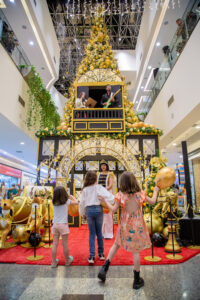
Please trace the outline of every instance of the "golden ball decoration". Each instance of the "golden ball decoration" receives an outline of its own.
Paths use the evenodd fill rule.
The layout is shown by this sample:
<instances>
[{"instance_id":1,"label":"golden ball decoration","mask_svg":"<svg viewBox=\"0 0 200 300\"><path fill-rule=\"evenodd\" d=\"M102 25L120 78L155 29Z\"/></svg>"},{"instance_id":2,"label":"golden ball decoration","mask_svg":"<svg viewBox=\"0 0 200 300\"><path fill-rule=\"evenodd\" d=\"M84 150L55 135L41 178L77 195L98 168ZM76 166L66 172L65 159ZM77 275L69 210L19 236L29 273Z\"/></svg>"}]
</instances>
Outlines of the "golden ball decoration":
<instances>
[{"instance_id":1,"label":"golden ball decoration","mask_svg":"<svg viewBox=\"0 0 200 300\"><path fill-rule=\"evenodd\" d=\"M110 211L108 207L105 202L101 202L101 206L103 207L103 212L104 214L108 214Z\"/></svg>"},{"instance_id":2,"label":"golden ball decoration","mask_svg":"<svg viewBox=\"0 0 200 300\"><path fill-rule=\"evenodd\" d=\"M18 225L20 226L16 226L16 227L12 232L12 237L15 243L19 244L27 242L29 238L29 233L27 231L27 226L25 225Z\"/></svg>"},{"instance_id":3,"label":"golden ball decoration","mask_svg":"<svg viewBox=\"0 0 200 300\"><path fill-rule=\"evenodd\" d=\"M77 205L69 204L68 208L68 212L70 216L75 217L79 216L79 205Z\"/></svg>"},{"instance_id":4,"label":"golden ball decoration","mask_svg":"<svg viewBox=\"0 0 200 300\"><path fill-rule=\"evenodd\" d=\"M16 196L18 197L14 197L15 202L13 204L13 222L18 223L22 223L28 220L28 218L31 212L32 206L32 200L30 197Z\"/></svg>"},{"instance_id":5,"label":"golden ball decoration","mask_svg":"<svg viewBox=\"0 0 200 300\"><path fill-rule=\"evenodd\" d=\"M152 227L153 233L160 232L158 233L162 233L163 229L163 223L162 219L158 216L154 214L152 214ZM144 216L144 220L146 224L147 228L150 234L151 232L151 217L150 213L145 213Z\"/></svg>"},{"instance_id":6,"label":"golden ball decoration","mask_svg":"<svg viewBox=\"0 0 200 300\"><path fill-rule=\"evenodd\" d=\"M168 226L166 226L163 230L163 235L165 238L166 240L168 237Z\"/></svg>"},{"instance_id":7,"label":"golden ball decoration","mask_svg":"<svg viewBox=\"0 0 200 300\"><path fill-rule=\"evenodd\" d=\"M174 184L174 183L176 179L176 175L175 170L169 167L165 167L158 171L158 172L155 179L156 185L161 189L165 189L169 187Z\"/></svg>"}]
</instances>

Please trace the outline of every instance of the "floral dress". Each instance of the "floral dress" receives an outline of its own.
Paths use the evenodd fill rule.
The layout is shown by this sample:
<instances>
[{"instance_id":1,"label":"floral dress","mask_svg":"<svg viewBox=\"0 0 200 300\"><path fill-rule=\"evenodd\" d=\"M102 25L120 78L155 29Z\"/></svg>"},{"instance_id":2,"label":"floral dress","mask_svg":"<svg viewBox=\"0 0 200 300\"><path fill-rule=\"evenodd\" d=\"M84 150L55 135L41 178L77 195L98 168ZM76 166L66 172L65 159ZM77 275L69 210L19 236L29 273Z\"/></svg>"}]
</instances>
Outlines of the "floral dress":
<instances>
[{"instance_id":1,"label":"floral dress","mask_svg":"<svg viewBox=\"0 0 200 300\"><path fill-rule=\"evenodd\" d=\"M145 199L145 193L143 191L133 194L133 195L131 200L124 194L119 192L115 197L115 201L120 205L122 209L115 242L126 250L130 252L139 252L151 246L151 243L148 230L145 223L143 216L142 209L142 204ZM137 208L130 214L127 209L128 201L134 201L135 199Z\"/></svg>"}]
</instances>

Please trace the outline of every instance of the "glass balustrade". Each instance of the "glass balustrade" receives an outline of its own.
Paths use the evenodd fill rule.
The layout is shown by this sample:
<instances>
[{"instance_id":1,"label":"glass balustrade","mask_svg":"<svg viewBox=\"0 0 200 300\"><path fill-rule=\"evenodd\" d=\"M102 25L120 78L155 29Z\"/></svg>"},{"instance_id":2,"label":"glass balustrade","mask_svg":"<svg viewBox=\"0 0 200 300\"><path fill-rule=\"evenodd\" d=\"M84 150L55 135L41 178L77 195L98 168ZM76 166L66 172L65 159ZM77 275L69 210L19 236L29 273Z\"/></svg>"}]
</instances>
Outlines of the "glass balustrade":
<instances>
[{"instance_id":1,"label":"glass balustrade","mask_svg":"<svg viewBox=\"0 0 200 300\"><path fill-rule=\"evenodd\" d=\"M24 68L22 66L26 65L30 65L30 63L16 36L5 16L0 8L0 41L3 46L12 59L15 64L20 71L21 73Z\"/></svg>"},{"instance_id":2,"label":"glass balustrade","mask_svg":"<svg viewBox=\"0 0 200 300\"><path fill-rule=\"evenodd\" d=\"M154 102L173 68L184 48L194 29L199 21L200 17L200 0L196 1L190 1L189 4L182 17L176 21L177 25L177 29L169 46L165 46L163 49L164 54L164 58L159 68L154 69L154 80L149 93L146 97L145 103L141 105L143 112L148 113L150 110Z\"/></svg>"}]
</instances>

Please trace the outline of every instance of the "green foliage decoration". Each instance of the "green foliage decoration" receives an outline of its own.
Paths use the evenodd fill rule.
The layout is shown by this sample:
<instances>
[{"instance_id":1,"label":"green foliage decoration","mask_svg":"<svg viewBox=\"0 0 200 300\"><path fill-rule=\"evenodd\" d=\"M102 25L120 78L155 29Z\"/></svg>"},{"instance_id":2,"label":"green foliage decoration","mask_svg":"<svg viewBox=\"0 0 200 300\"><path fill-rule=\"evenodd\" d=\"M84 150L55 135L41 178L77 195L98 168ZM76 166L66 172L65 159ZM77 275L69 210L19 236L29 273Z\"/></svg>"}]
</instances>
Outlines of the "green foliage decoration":
<instances>
[{"instance_id":1,"label":"green foliage decoration","mask_svg":"<svg viewBox=\"0 0 200 300\"><path fill-rule=\"evenodd\" d=\"M34 128L37 129L38 125L40 130L44 130L46 128L56 128L60 122L60 117L57 111L57 108L54 103L49 92L45 88L41 78L37 72L34 66L32 66L31 70L26 79L28 84L29 88L28 92L29 96L28 110L27 115L26 122L28 129ZM27 67L26 65L21 67Z\"/></svg>"}]
</instances>

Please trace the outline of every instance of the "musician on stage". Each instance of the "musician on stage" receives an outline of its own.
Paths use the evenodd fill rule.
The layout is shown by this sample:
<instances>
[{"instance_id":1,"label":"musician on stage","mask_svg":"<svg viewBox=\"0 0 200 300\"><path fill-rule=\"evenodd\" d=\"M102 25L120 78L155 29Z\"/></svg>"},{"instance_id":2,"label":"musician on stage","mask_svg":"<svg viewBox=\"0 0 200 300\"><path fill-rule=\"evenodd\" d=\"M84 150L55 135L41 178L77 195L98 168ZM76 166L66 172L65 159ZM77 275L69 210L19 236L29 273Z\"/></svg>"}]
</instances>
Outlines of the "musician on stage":
<instances>
[{"instance_id":1,"label":"musician on stage","mask_svg":"<svg viewBox=\"0 0 200 300\"><path fill-rule=\"evenodd\" d=\"M111 87L112 86L108 85L106 87L106 93L102 95L101 102L102 107L106 107L107 103L111 97L111 105L110 103L109 108L115 108L120 107L120 103L118 98L115 95L113 98L114 93L112 92L111 91Z\"/></svg>"}]
</instances>

